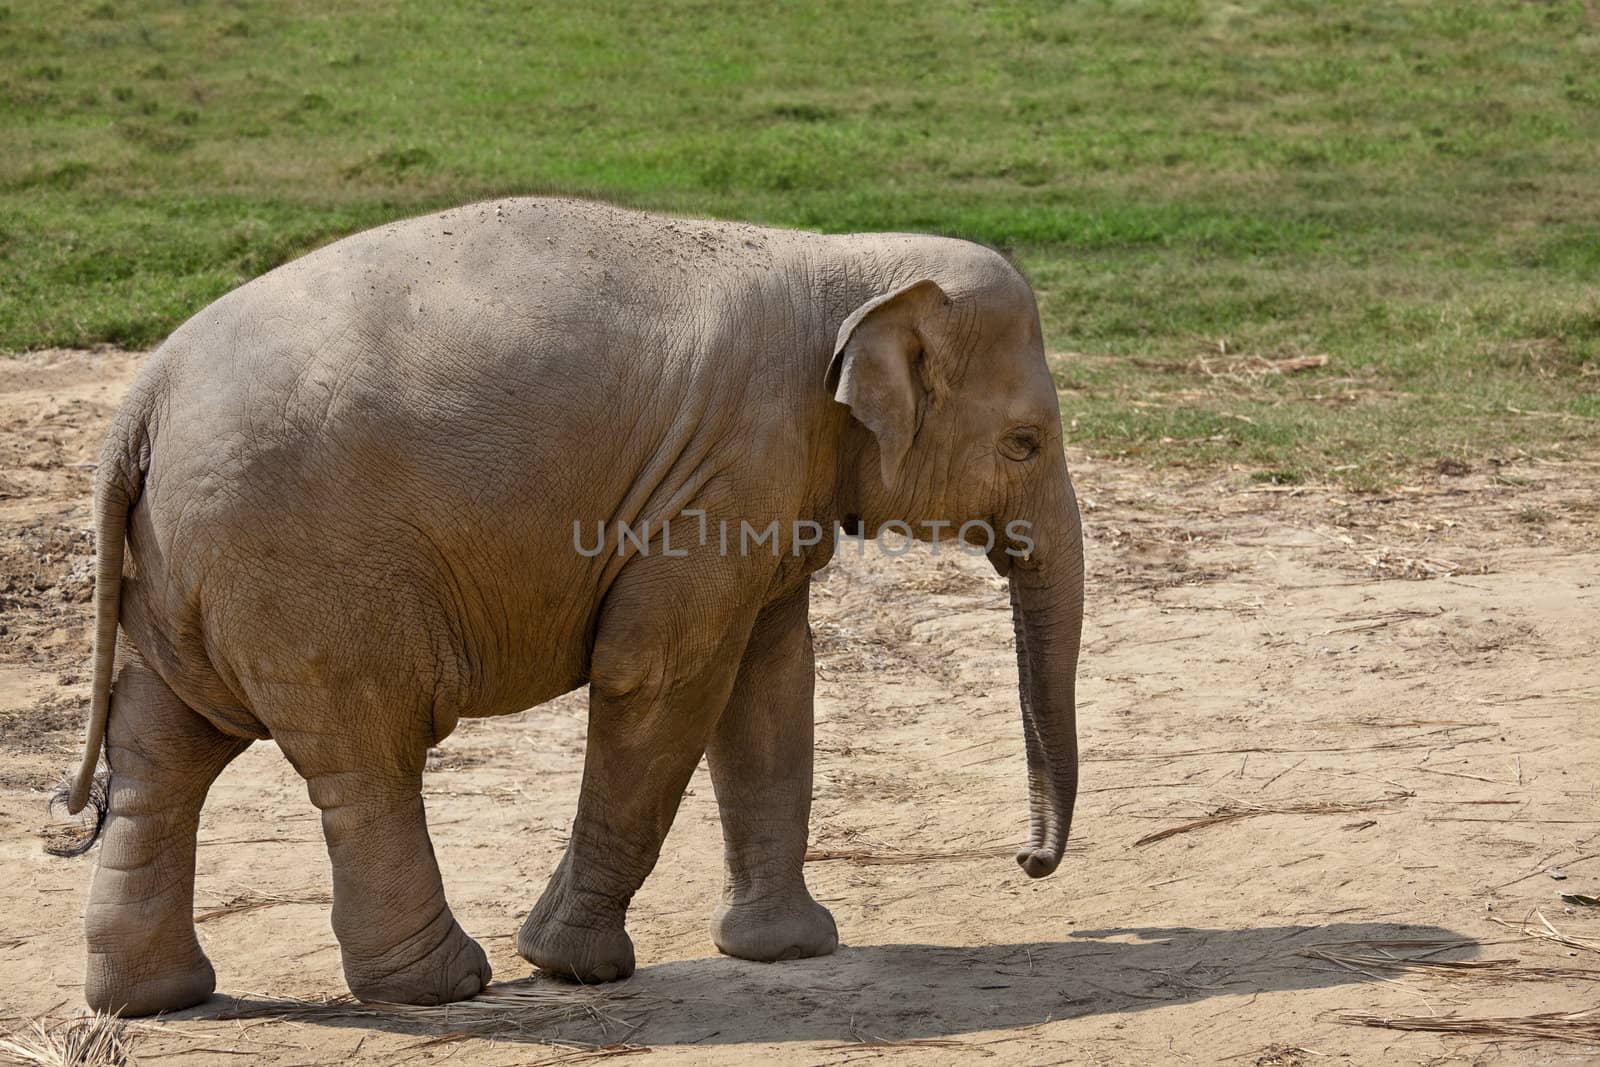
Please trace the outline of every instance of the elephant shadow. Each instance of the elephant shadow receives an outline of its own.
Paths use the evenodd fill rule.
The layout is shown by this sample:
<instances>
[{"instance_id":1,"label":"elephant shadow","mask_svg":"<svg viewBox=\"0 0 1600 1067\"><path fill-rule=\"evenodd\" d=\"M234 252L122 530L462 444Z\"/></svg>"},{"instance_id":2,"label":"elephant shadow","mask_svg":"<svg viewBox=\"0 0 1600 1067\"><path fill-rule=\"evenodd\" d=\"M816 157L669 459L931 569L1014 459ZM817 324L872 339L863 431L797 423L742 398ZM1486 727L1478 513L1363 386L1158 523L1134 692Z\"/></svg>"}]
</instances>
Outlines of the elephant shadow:
<instances>
[{"instance_id":1,"label":"elephant shadow","mask_svg":"<svg viewBox=\"0 0 1600 1067\"><path fill-rule=\"evenodd\" d=\"M831 957L769 965L716 957L643 966L628 982L600 988L596 1011L573 1011L569 1021L550 1023L550 1000L568 991L575 998L594 998L595 992L543 976L507 984L503 988L540 991L536 1019L517 1027L513 1007L492 1026L495 1040L628 1042L653 1046L939 1038L1102 1014L1125 1014L1208 997L1325 988L1373 980L1329 961L1303 955L1309 948L1360 945L1433 952L1433 959L1470 959L1477 943L1466 935L1440 927L1381 923L1340 923L1317 926L1274 926L1232 930L1183 927L1139 927L1073 931L1066 940L977 946L951 946L913 943L843 946ZM295 1012L296 1022L420 1035L462 1031L468 1014L434 1022L405 1011ZM230 1019L273 1014L272 1002L217 997L205 1005L169 1018Z\"/></svg>"}]
</instances>

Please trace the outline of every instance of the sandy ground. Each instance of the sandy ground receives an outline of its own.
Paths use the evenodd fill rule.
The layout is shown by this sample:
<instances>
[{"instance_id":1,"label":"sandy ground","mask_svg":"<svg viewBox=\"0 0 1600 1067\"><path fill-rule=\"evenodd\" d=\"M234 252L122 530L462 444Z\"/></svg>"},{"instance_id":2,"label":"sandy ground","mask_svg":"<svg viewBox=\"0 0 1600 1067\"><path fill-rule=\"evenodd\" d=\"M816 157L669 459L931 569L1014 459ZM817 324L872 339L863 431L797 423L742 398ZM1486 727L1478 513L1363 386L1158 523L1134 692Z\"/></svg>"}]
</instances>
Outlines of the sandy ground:
<instances>
[{"instance_id":1,"label":"sandy ground","mask_svg":"<svg viewBox=\"0 0 1600 1067\"><path fill-rule=\"evenodd\" d=\"M519 716L464 723L435 756L425 786L434 839L455 911L510 985L490 1006L415 1013L269 1003L276 997L320 1002L344 992L327 916L328 866L305 790L271 744L256 745L218 782L201 827L197 908L225 998L135 1033L141 1060L281 1064L452 1060L486 1064L557 1062L628 1052L653 1061L842 1063L875 1058L1047 1063L1595 1062L1600 1046L1521 1035L1414 1032L1352 1024L1351 1018L1502 1018L1600 1007L1600 909L1563 903L1560 893L1600 893L1600 462L1534 462L1509 455L1380 496L1254 485L1242 471L1159 471L1101 461L1075 463L1089 533L1090 603L1081 676L1082 791L1071 854L1055 877L1030 883L1007 855L1024 828L1024 779L1005 591L983 562L956 557L841 558L822 576L813 617L819 645L818 754L810 886L837 916L845 947L828 959L764 966L717 957L705 930L719 882L720 842L709 780L697 775L657 868L630 912L641 968L630 982L591 991L529 977L512 937L562 850L581 770L584 705L576 694ZM81 1003L80 901L94 862L43 855L47 792L75 762L86 695L90 467L106 422L139 360L124 353L40 353L0 363L0 967L0 1027L68 1015ZM1542 917L1572 944L1530 937Z\"/></svg>"}]
</instances>

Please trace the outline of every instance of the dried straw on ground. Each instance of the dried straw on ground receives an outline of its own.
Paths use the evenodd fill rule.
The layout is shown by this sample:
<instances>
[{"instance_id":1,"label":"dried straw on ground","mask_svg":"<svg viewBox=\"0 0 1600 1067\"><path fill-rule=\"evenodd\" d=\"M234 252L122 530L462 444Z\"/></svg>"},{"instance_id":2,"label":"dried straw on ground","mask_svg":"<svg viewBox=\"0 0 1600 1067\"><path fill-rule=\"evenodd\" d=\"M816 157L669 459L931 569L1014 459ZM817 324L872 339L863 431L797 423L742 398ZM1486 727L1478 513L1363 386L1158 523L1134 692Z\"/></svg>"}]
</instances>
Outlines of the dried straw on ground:
<instances>
[{"instance_id":1,"label":"dried straw on ground","mask_svg":"<svg viewBox=\"0 0 1600 1067\"><path fill-rule=\"evenodd\" d=\"M1524 966L1518 958L1479 960L1434 960L1417 957L1399 957L1376 953L1338 953L1317 949L1300 952L1303 957L1323 960L1363 974L1376 970L1429 974L1454 978L1477 978L1518 981L1541 980L1562 980L1589 981L1600 980L1600 970L1541 966Z\"/></svg>"},{"instance_id":2,"label":"dried straw on ground","mask_svg":"<svg viewBox=\"0 0 1600 1067\"><path fill-rule=\"evenodd\" d=\"M1508 928L1514 929L1528 937L1561 945L1569 949L1600 952L1600 938L1572 935L1561 932L1548 921L1540 910L1533 913L1540 925L1535 927L1526 922L1517 925L1498 918L1491 917L1491 921Z\"/></svg>"},{"instance_id":3,"label":"dried straw on ground","mask_svg":"<svg viewBox=\"0 0 1600 1067\"><path fill-rule=\"evenodd\" d=\"M1456 1016L1385 1016L1363 1013L1345 1013L1332 1017L1346 1024L1410 1031L1421 1031L1505 1038L1530 1038L1600 1045L1600 1006L1575 1013L1556 1012L1514 1017L1463 1018Z\"/></svg>"},{"instance_id":4,"label":"dried straw on ground","mask_svg":"<svg viewBox=\"0 0 1600 1067\"><path fill-rule=\"evenodd\" d=\"M0 1036L0 1061L36 1067L120 1067L136 1063L132 1050L137 1031L118 1016L98 1013L56 1021L33 1019L23 1028Z\"/></svg>"}]
</instances>

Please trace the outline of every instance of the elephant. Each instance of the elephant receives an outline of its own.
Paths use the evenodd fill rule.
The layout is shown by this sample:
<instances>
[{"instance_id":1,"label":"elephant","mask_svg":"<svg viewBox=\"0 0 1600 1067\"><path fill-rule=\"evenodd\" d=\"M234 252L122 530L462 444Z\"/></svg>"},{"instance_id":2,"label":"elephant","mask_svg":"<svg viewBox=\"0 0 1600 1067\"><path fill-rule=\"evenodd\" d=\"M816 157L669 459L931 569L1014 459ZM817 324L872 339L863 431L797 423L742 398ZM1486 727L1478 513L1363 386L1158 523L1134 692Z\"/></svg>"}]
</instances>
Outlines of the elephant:
<instances>
[{"instance_id":1,"label":"elephant","mask_svg":"<svg viewBox=\"0 0 1600 1067\"><path fill-rule=\"evenodd\" d=\"M541 970L587 983L624 979L636 968L624 914L654 864L692 772L706 756L720 811L726 875L710 934L721 953L762 962L830 954L839 942L833 916L810 895L803 874L812 790L813 642L808 620L809 584L847 535L866 539L903 527L925 542L949 531L1009 581L1026 759L1030 831L1016 861L1033 878L1052 874L1062 859L1077 791L1075 680L1083 612L1083 539L1034 292L1005 256L976 242L918 234L826 234L676 217L560 198L507 198L400 221L330 243L230 291L179 327L146 360L110 428L96 468L92 686L83 763L66 788L73 814L104 784L103 843L85 910L87 1004L136 1016L202 1003L217 981L192 925L197 824L208 787L253 740L274 740L319 808L333 879L332 923L349 989L361 1000L433 1005L475 996L492 977L485 953L451 915L426 825L420 786L427 752L467 718L519 712L588 685L587 744L568 848L517 936L518 953ZM731 527L770 538L753 549L703 532Z\"/></svg>"}]
</instances>

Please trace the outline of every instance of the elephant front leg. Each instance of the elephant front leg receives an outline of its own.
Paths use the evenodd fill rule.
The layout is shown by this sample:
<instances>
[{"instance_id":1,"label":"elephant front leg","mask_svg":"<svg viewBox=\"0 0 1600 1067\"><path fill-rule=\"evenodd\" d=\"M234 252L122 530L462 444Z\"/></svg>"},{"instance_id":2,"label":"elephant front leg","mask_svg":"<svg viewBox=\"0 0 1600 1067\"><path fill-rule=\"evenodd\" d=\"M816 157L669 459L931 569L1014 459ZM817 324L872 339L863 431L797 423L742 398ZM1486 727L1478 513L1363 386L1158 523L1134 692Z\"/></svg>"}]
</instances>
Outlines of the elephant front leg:
<instances>
[{"instance_id":1,"label":"elephant front leg","mask_svg":"<svg viewBox=\"0 0 1600 1067\"><path fill-rule=\"evenodd\" d=\"M757 609L738 603L738 588L715 588L705 573L674 574L672 560L638 560L613 584L597 632L590 674L590 708L584 775L567 851L546 890L519 932L518 952L543 970L586 982L627 978L635 968L633 945L624 928L627 906L655 864L688 782L705 748L714 722L726 704Z\"/></svg>"},{"instance_id":2,"label":"elephant front leg","mask_svg":"<svg viewBox=\"0 0 1600 1067\"><path fill-rule=\"evenodd\" d=\"M837 928L830 912L811 897L803 875L812 787L814 662L808 618L809 582L794 595L765 609L755 626L730 699L707 748L724 834L726 871L722 902L713 916L711 932L718 949L729 955L761 962L828 955L838 946Z\"/></svg>"}]
</instances>

